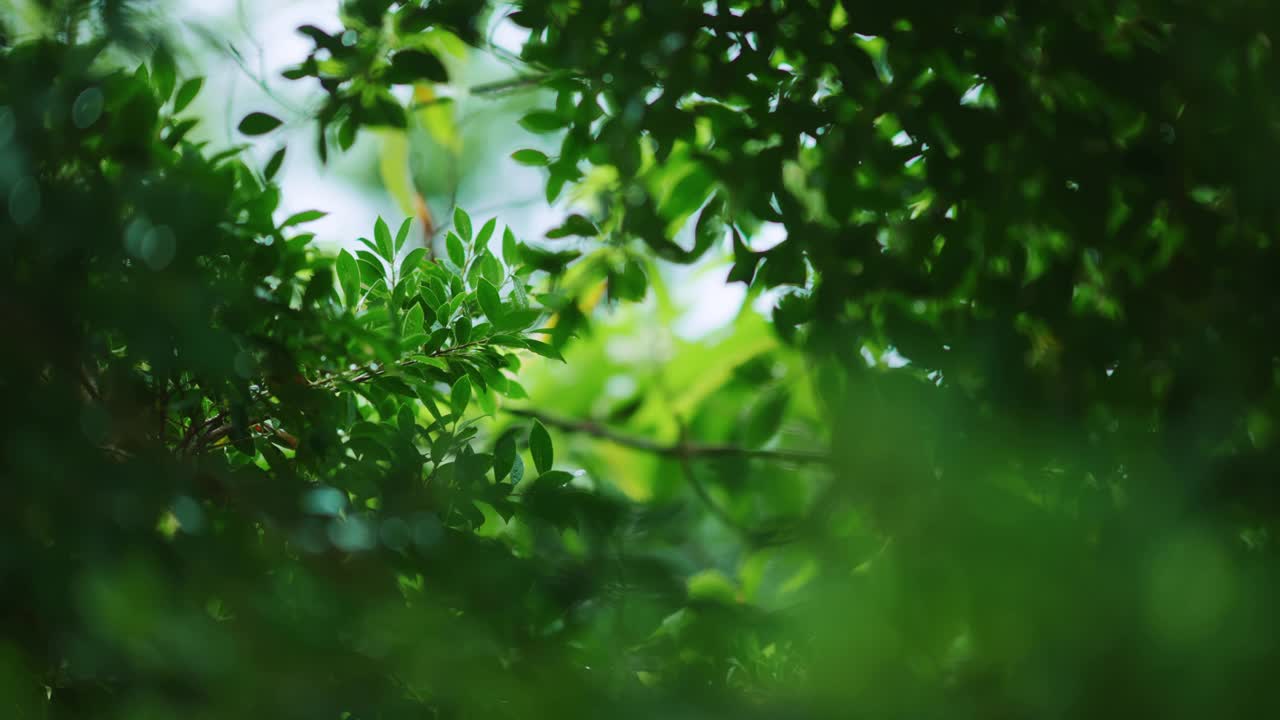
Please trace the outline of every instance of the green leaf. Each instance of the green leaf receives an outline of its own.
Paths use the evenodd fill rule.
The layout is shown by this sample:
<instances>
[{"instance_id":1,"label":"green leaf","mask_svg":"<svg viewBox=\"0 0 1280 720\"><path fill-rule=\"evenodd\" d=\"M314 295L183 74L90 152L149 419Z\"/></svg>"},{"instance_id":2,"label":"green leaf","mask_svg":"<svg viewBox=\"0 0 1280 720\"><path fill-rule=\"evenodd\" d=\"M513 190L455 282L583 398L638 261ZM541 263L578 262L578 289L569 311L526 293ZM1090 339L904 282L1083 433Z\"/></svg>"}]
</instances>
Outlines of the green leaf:
<instances>
[{"instance_id":1,"label":"green leaf","mask_svg":"<svg viewBox=\"0 0 1280 720\"><path fill-rule=\"evenodd\" d=\"M778 387L761 395L751 409L744 431L744 441L748 446L755 447L762 445L772 438L781 425L789 398L785 388Z\"/></svg>"},{"instance_id":2,"label":"green leaf","mask_svg":"<svg viewBox=\"0 0 1280 720\"><path fill-rule=\"evenodd\" d=\"M461 417L467 406L471 395L471 383L467 376L463 376L458 379L452 387L450 395L450 403L451 411L455 417L455 421Z\"/></svg>"},{"instance_id":3,"label":"green leaf","mask_svg":"<svg viewBox=\"0 0 1280 720\"><path fill-rule=\"evenodd\" d=\"M444 65L434 54L420 50L403 50L393 55L386 77L393 84L408 84L423 80L438 83L448 83L448 73Z\"/></svg>"},{"instance_id":4,"label":"green leaf","mask_svg":"<svg viewBox=\"0 0 1280 720\"><path fill-rule=\"evenodd\" d=\"M551 252L527 245L520 247L520 253L524 262L530 267L550 273L557 273L563 271L568 264L582 255L580 250L570 250Z\"/></svg>"},{"instance_id":5,"label":"green leaf","mask_svg":"<svg viewBox=\"0 0 1280 720\"><path fill-rule=\"evenodd\" d=\"M559 227L546 232L547 239L558 239L571 236L593 237L599 234L599 230L591 221L579 214L570 214Z\"/></svg>"},{"instance_id":6,"label":"green leaf","mask_svg":"<svg viewBox=\"0 0 1280 720\"><path fill-rule=\"evenodd\" d=\"M519 484L523 479L525 471L525 464L521 455L516 454L511 469L510 474L513 487L514 486Z\"/></svg>"},{"instance_id":7,"label":"green leaf","mask_svg":"<svg viewBox=\"0 0 1280 720\"><path fill-rule=\"evenodd\" d=\"M401 263L399 270L399 274L401 278L407 277L411 273L416 270L426 257L427 253L427 249L419 247L412 250L405 256Z\"/></svg>"},{"instance_id":8,"label":"green leaf","mask_svg":"<svg viewBox=\"0 0 1280 720\"><path fill-rule=\"evenodd\" d=\"M365 252L363 256L359 257L357 262L361 279L378 279L385 280L385 272L380 262L370 262L365 256L371 255Z\"/></svg>"},{"instance_id":9,"label":"green leaf","mask_svg":"<svg viewBox=\"0 0 1280 720\"><path fill-rule=\"evenodd\" d=\"M675 186L660 208L661 215L665 218L673 220L681 220L687 217L705 202L713 189L714 179L708 171L700 167L684 176Z\"/></svg>"},{"instance_id":10,"label":"green leaf","mask_svg":"<svg viewBox=\"0 0 1280 720\"><path fill-rule=\"evenodd\" d=\"M282 147L274 153L268 162L263 172L264 178L269 181L273 179L280 169L285 158L287 147Z\"/></svg>"},{"instance_id":11,"label":"green leaf","mask_svg":"<svg viewBox=\"0 0 1280 720\"><path fill-rule=\"evenodd\" d=\"M460 269L464 268L466 261L466 254L462 240L457 234L451 231L447 234L446 241L446 247L448 255L451 261Z\"/></svg>"},{"instance_id":12,"label":"green leaf","mask_svg":"<svg viewBox=\"0 0 1280 720\"><path fill-rule=\"evenodd\" d=\"M489 340L490 344L498 346L519 348L523 349L528 347L526 340L517 336L504 334L498 334L492 336Z\"/></svg>"},{"instance_id":13,"label":"green leaf","mask_svg":"<svg viewBox=\"0 0 1280 720\"><path fill-rule=\"evenodd\" d=\"M176 82L176 67L173 57L165 47L161 46L153 54L151 66L151 78L161 101L167 100L172 93Z\"/></svg>"},{"instance_id":14,"label":"green leaf","mask_svg":"<svg viewBox=\"0 0 1280 720\"><path fill-rule=\"evenodd\" d=\"M281 224L281 228L289 227L300 224L317 220L326 216L329 213L319 210L309 210L299 212L289 217Z\"/></svg>"},{"instance_id":15,"label":"green leaf","mask_svg":"<svg viewBox=\"0 0 1280 720\"><path fill-rule=\"evenodd\" d=\"M174 100L174 113L181 113L192 101L198 94L203 84L204 79L200 77L196 77L187 80L180 86Z\"/></svg>"},{"instance_id":16,"label":"green leaf","mask_svg":"<svg viewBox=\"0 0 1280 720\"><path fill-rule=\"evenodd\" d=\"M690 260L696 260L723 238L724 234L723 202L719 196L715 196L702 211L696 224L694 236L694 247L690 255Z\"/></svg>"},{"instance_id":17,"label":"green leaf","mask_svg":"<svg viewBox=\"0 0 1280 720\"><path fill-rule=\"evenodd\" d=\"M373 253L362 249L354 253L360 262L362 267L366 265L373 267L373 275L367 275L362 271L361 278L367 282L374 278L385 278L386 274L383 262L380 257Z\"/></svg>"},{"instance_id":18,"label":"green leaf","mask_svg":"<svg viewBox=\"0 0 1280 720\"><path fill-rule=\"evenodd\" d=\"M769 287L787 284L803 286L806 280L806 268L800 244L793 242L783 242L763 254L765 262L760 272L760 278Z\"/></svg>"},{"instance_id":19,"label":"green leaf","mask_svg":"<svg viewBox=\"0 0 1280 720\"><path fill-rule=\"evenodd\" d=\"M717 570L712 569L700 572L689 578L687 585L690 599L706 602L713 602L728 606L735 605L738 591L735 585L724 574Z\"/></svg>"},{"instance_id":20,"label":"green leaf","mask_svg":"<svg viewBox=\"0 0 1280 720\"><path fill-rule=\"evenodd\" d=\"M495 445L493 465L495 481L500 482L511 472L517 455L516 448L515 433L508 432L501 436Z\"/></svg>"},{"instance_id":21,"label":"green leaf","mask_svg":"<svg viewBox=\"0 0 1280 720\"><path fill-rule=\"evenodd\" d=\"M424 350L429 353L434 353L439 351L450 336L450 330L446 327L442 327L432 332L424 346Z\"/></svg>"},{"instance_id":22,"label":"green leaf","mask_svg":"<svg viewBox=\"0 0 1280 720\"><path fill-rule=\"evenodd\" d=\"M566 182L565 176L557 173L553 170L545 186L545 199L548 204L554 204Z\"/></svg>"},{"instance_id":23,"label":"green leaf","mask_svg":"<svg viewBox=\"0 0 1280 720\"><path fill-rule=\"evenodd\" d=\"M455 229L462 239L469 243L471 242L473 237L472 232L473 231L471 219L467 213L460 208L455 208L453 216Z\"/></svg>"},{"instance_id":24,"label":"green leaf","mask_svg":"<svg viewBox=\"0 0 1280 720\"><path fill-rule=\"evenodd\" d=\"M340 285L343 291L344 301L348 308L354 309L359 299L360 279L359 270L355 258L344 248L339 254L336 265Z\"/></svg>"},{"instance_id":25,"label":"green leaf","mask_svg":"<svg viewBox=\"0 0 1280 720\"><path fill-rule=\"evenodd\" d=\"M536 481L539 485L544 485L550 487L562 487L571 481L573 477L570 473L562 470L551 470L541 474Z\"/></svg>"},{"instance_id":26,"label":"green leaf","mask_svg":"<svg viewBox=\"0 0 1280 720\"><path fill-rule=\"evenodd\" d=\"M500 262L492 253L486 252L479 261L480 271L484 278L488 280L495 285L499 285L503 282L504 276L504 270Z\"/></svg>"},{"instance_id":27,"label":"green leaf","mask_svg":"<svg viewBox=\"0 0 1280 720\"><path fill-rule=\"evenodd\" d=\"M502 257L506 264L513 267L521 261L521 256L519 244L510 228L511 227L504 228L502 248Z\"/></svg>"},{"instance_id":28,"label":"green leaf","mask_svg":"<svg viewBox=\"0 0 1280 720\"><path fill-rule=\"evenodd\" d=\"M750 251L744 244L741 236L737 230L733 228L733 249L735 261L725 282L741 282L750 285L755 275L757 267L763 255Z\"/></svg>"},{"instance_id":29,"label":"green leaf","mask_svg":"<svg viewBox=\"0 0 1280 720\"><path fill-rule=\"evenodd\" d=\"M411 406L406 404L402 406L397 416L397 424L403 435L412 436L412 432L416 427L416 414Z\"/></svg>"},{"instance_id":30,"label":"green leaf","mask_svg":"<svg viewBox=\"0 0 1280 720\"><path fill-rule=\"evenodd\" d=\"M307 284L302 303L302 308L310 308L324 301L333 291L333 270L325 265L316 269Z\"/></svg>"},{"instance_id":31,"label":"green leaf","mask_svg":"<svg viewBox=\"0 0 1280 720\"><path fill-rule=\"evenodd\" d=\"M547 431L540 421L534 419L530 432L529 441L529 448L536 467L540 474L545 474L553 468L554 453L550 437Z\"/></svg>"},{"instance_id":32,"label":"green leaf","mask_svg":"<svg viewBox=\"0 0 1280 720\"><path fill-rule=\"evenodd\" d=\"M410 356L413 361L442 370L448 371L448 364L442 359L418 353Z\"/></svg>"},{"instance_id":33,"label":"green leaf","mask_svg":"<svg viewBox=\"0 0 1280 720\"><path fill-rule=\"evenodd\" d=\"M341 122L338 128L337 139L340 148L345 151L349 149L354 143L358 127L358 123L352 118L348 117Z\"/></svg>"},{"instance_id":34,"label":"green leaf","mask_svg":"<svg viewBox=\"0 0 1280 720\"><path fill-rule=\"evenodd\" d=\"M529 132L540 134L553 132L566 126L567 122L556 113L549 111L534 111L521 118L519 124Z\"/></svg>"},{"instance_id":35,"label":"green leaf","mask_svg":"<svg viewBox=\"0 0 1280 720\"><path fill-rule=\"evenodd\" d=\"M404 316L401 328L401 337L407 337L422 333L425 328L425 314L421 304L415 302Z\"/></svg>"},{"instance_id":36,"label":"green leaf","mask_svg":"<svg viewBox=\"0 0 1280 720\"><path fill-rule=\"evenodd\" d=\"M490 321L496 326L505 313L498 290L488 279L481 279L477 287L476 293L481 308Z\"/></svg>"},{"instance_id":37,"label":"green leaf","mask_svg":"<svg viewBox=\"0 0 1280 720\"><path fill-rule=\"evenodd\" d=\"M470 320L467 316L463 315L454 323L453 330L456 343L460 345L467 343L470 338L472 326Z\"/></svg>"},{"instance_id":38,"label":"green leaf","mask_svg":"<svg viewBox=\"0 0 1280 720\"><path fill-rule=\"evenodd\" d=\"M524 309L509 311L504 310L503 315L497 319L492 319L496 328L505 331L517 331L524 330L532 326L542 315L542 311L530 309Z\"/></svg>"},{"instance_id":39,"label":"green leaf","mask_svg":"<svg viewBox=\"0 0 1280 720\"><path fill-rule=\"evenodd\" d=\"M487 248L488 243L496 228L496 216L484 224L476 237L475 244L478 250L483 251Z\"/></svg>"},{"instance_id":40,"label":"green leaf","mask_svg":"<svg viewBox=\"0 0 1280 720\"><path fill-rule=\"evenodd\" d=\"M283 124L281 120L271 115L261 112L252 112L245 116L239 124L238 129L242 134L252 136L263 135L277 128Z\"/></svg>"},{"instance_id":41,"label":"green leaf","mask_svg":"<svg viewBox=\"0 0 1280 720\"><path fill-rule=\"evenodd\" d=\"M398 254L403 247L407 239L412 221L412 216L404 220L401 225L396 234L394 244L394 251Z\"/></svg>"},{"instance_id":42,"label":"green leaf","mask_svg":"<svg viewBox=\"0 0 1280 720\"><path fill-rule=\"evenodd\" d=\"M548 358L558 360L564 363L564 358L556 348L544 342L529 339L525 339L529 350Z\"/></svg>"},{"instance_id":43,"label":"green leaf","mask_svg":"<svg viewBox=\"0 0 1280 720\"><path fill-rule=\"evenodd\" d=\"M550 158L543 152L533 149L520 149L511 154L511 158L518 163L523 165L540 167L545 166L550 162Z\"/></svg>"},{"instance_id":44,"label":"green leaf","mask_svg":"<svg viewBox=\"0 0 1280 720\"><path fill-rule=\"evenodd\" d=\"M383 219L379 216L376 220L375 225L375 239L379 254L385 259L389 261L393 260L395 256L395 251L389 228Z\"/></svg>"},{"instance_id":45,"label":"green leaf","mask_svg":"<svg viewBox=\"0 0 1280 720\"><path fill-rule=\"evenodd\" d=\"M610 272L608 279L611 296L621 300L638 301L643 299L647 288L647 278L643 267L635 258L628 258L625 263L621 272Z\"/></svg>"}]
</instances>

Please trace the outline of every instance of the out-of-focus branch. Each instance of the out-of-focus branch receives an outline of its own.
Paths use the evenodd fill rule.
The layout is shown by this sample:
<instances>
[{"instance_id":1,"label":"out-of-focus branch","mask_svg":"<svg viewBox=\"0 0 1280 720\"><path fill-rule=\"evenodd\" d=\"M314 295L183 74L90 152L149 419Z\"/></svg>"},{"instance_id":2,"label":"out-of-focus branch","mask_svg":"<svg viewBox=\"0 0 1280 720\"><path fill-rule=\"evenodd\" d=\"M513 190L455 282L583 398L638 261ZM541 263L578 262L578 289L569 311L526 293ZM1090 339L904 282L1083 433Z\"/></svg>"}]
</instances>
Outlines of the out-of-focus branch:
<instances>
[{"instance_id":1,"label":"out-of-focus branch","mask_svg":"<svg viewBox=\"0 0 1280 720\"><path fill-rule=\"evenodd\" d=\"M548 426L555 427L564 431L584 434L606 440L625 447L670 457L694 459L707 458L739 457L805 464L828 464L832 461L827 454L803 450L757 449L725 444L702 444L686 442L660 443L645 437L625 433L593 421L572 419L526 408L509 408L502 408L510 414L536 419Z\"/></svg>"},{"instance_id":2,"label":"out-of-focus branch","mask_svg":"<svg viewBox=\"0 0 1280 720\"><path fill-rule=\"evenodd\" d=\"M729 445L711 445L688 442L686 428L681 424L679 441L673 444L658 443L648 438L624 433L593 421L570 419L526 408L503 408L509 414L536 419L543 424L568 432L579 433L602 439L625 447L673 458L679 462L686 481L698 499L717 520L752 544L762 547L788 542L789 534L785 528L755 528L744 525L736 519L711 496L709 490L697 475L692 461L697 458L738 457L813 464L830 464L831 460L827 455L808 451L790 450L759 450Z\"/></svg>"}]
</instances>

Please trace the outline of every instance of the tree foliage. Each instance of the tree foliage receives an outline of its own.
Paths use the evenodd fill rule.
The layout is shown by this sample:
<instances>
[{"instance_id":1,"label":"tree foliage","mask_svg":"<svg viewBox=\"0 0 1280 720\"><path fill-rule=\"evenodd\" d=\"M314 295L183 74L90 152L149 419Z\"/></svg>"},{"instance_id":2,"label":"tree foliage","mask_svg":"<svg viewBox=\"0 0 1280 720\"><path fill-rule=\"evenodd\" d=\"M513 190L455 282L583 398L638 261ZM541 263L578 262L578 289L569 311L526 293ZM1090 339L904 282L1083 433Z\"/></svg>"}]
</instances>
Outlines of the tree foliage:
<instances>
[{"instance_id":1,"label":"tree foliage","mask_svg":"<svg viewBox=\"0 0 1280 720\"><path fill-rule=\"evenodd\" d=\"M242 151L189 140L201 78L184 78L163 45L140 65L118 3L69 3L76 21L0 47L0 305L12 346L0 358L0 477L9 494L0 516L0 704L15 717L141 717L915 716L1246 715L1274 712L1276 452L1277 377L1276 208L1266 188L1277 157L1276 11L1265 2L869 3L841 0L653 2L347 0L340 31L299 27L314 48L284 75L320 87L315 148L322 158L349 149L364 128L409 126L450 75L439 44L488 45L483 28L500 21L526 29L520 80L553 100L520 120L526 132L556 135L560 151L518 150L513 161L545 169L548 203L575 185L589 190L556 227L535 242L458 208L434 245L381 218L335 257L317 252L305 227L321 210L278 218L280 152L258 170ZM726 334L654 344L644 332L646 298L671 322L670 269L721 257L725 282L746 285L748 300ZM272 134L285 122L264 108L238 120L244 137ZM768 323L748 307L768 292ZM394 86L414 85L408 108Z\"/></svg>"}]
</instances>

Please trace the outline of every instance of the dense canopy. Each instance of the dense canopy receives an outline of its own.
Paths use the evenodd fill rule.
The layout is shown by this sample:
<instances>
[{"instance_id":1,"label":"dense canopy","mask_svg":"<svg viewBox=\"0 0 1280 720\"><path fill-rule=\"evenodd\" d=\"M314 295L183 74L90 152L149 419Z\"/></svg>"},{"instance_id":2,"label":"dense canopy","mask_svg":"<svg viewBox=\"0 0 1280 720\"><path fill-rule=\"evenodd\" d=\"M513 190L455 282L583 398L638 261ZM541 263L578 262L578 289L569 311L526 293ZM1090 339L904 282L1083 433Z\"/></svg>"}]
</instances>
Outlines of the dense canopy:
<instances>
[{"instance_id":1,"label":"dense canopy","mask_svg":"<svg viewBox=\"0 0 1280 720\"><path fill-rule=\"evenodd\" d=\"M267 138L301 122L313 140L286 148L330 161L382 137L384 166L397 153L457 154L452 107L468 97L529 93L534 108L491 134L532 138L509 162L539 168L557 225L537 238L415 182L385 188L409 199L410 219L368 216L366 236L324 245L307 229L324 211L282 212L283 145L267 159L200 134L202 77L159 3L46 0L0 14L0 310L9 337L0 359L0 488L0 709L12 718L1043 717L1275 715L1280 568L1274 534L1280 513L1280 302L1274 169L1280 161L1280 8L1264 0L890 3L839 0L343 1L337 24L296 27L309 48L282 73L315 99L299 116L264 106L235 119L238 141ZM688 300L696 313L735 297L730 320L716 332L679 333L681 287L698 271L746 291ZM467 53L503 57L512 79L468 88L455 74ZM517 53L494 41L497 28L520 39Z\"/></svg>"}]
</instances>

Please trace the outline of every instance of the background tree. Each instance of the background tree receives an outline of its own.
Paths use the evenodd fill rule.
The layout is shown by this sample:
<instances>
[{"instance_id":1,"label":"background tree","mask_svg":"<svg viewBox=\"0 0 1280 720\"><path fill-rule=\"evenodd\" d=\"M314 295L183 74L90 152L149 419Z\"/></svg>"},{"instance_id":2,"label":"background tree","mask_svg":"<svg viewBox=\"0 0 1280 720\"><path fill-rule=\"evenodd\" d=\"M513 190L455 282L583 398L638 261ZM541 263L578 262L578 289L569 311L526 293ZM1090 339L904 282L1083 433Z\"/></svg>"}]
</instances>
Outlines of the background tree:
<instances>
[{"instance_id":1,"label":"background tree","mask_svg":"<svg viewBox=\"0 0 1280 720\"><path fill-rule=\"evenodd\" d=\"M345 1L342 29L300 28L315 48L285 75L321 87L315 146L322 158L349 149L363 130L423 125L452 80L440 49L451 42L485 48L494 22L528 29L515 86L550 89L555 102L520 121L528 131L558 134L559 153L522 149L514 160L547 169L546 200L577 188L573 212L536 244L462 211L432 217L424 248L383 221L336 259L319 255L301 227L319 211L277 219L279 152L261 169L187 138L196 122L182 114L200 88L136 32L105 34L126 5L67 3L69 21L0 54L0 254L6 274L0 305L21 351L3 355L5 511L0 700L22 717L246 715L359 717L607 715L914 716L1241 715L1274 712L1274 464L1276 219L1265 181L1278 147L1272 37L1280 15L1265 3L894 4L847 2L416 2ZM721 333L674 339L645 326L674 322L674 267L727 255L727 281L748 286L742 310ZM244 136L272 134L282 121L258 110L238 122Z\"/></svg>"}]
</instances>

